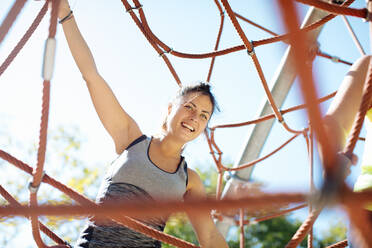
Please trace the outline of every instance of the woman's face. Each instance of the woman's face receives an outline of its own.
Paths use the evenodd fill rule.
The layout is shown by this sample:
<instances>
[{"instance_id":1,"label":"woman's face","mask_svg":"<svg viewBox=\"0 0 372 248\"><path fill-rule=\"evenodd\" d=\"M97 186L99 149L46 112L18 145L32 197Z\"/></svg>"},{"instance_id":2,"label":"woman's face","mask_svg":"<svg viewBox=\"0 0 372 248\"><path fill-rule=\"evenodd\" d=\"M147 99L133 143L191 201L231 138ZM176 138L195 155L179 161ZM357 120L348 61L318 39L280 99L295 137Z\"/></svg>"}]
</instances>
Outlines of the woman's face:
<instances>
[{"instance_id":1,"label":"woman's face","mask_svg":"<svg viewBox=\"0 0 372 248\"><path fill-rule=\"evenodd\" d=\"M197 92L192 92L182 97L176 102L169 106L168 110L167 127L167 133L175 136L180 139L185 143L194 139L198 137L200 133L202 133L206 127L211 116L213 107L209 96L201 94Z\"/></svg>"}]
</instances>

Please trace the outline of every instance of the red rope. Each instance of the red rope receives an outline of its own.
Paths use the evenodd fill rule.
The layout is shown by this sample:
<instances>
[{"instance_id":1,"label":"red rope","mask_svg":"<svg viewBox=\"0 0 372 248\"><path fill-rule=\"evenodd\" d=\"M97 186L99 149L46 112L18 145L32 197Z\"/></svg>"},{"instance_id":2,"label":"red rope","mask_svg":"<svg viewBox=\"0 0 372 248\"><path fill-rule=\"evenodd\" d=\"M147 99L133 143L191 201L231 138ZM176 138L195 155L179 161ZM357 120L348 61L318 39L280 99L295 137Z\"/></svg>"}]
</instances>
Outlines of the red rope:
<instances>
[{"instance_id":1,"label":"red rope","mask_svg":"<svg viewBox=\"0 0 372 248\"><path fill-rule=\"evenodd\" d=\"M0 27L0 45L13 24L26 3L26 0L17 0L13 5L6 17L3 21Z\"/></svg>"},{"instance_id":2,"label":"red rope","mask_svg":"<svg viewBox=\"0 0 372 248\"><path fill-rule=\"evenodd\" d=\"M44 5L31 25L24 35L11 52L0 67L0 77L18 54L21 49L23 48L26 43L38 26L45 15L47 11L48 7L48 1L46 1Z\"/></svg>"},{"instance_id":3,"label":"red rope","mask_svg":"<svg viewBox=\"0 0 372 248\"><path fill-rule=\"evenodd\" d=\"M366 8L362 9L347 8L345 7L334 4L331 4L323 1L311 0L295 0L298 2L313 6L320 9L339 15L346 15L363 18L366 18L368 12Z\"/></svg>"},{"instance_id":4,"label":"red rope","mask_svg":"<svg viewBox=\"0 0 372 248\"><path fill-rule=\"evenodd\" d=\"M301 205L281 211L280 211L277 213L262 217L256 218L252 221L253 220L246 220L244 223L245 225L250 223L255 222L255 223L264 221L282 216L286 214L294 211L300 209L307 207L307 204L301 204Z\"/></svg>"},{"instance_id":5,"label":"red rope","mask_svg":"<svg viewBox=\"0 0 372 248\"><path fill-rule=\"evenodd\" d=\"M332 60L334 62L338 62L348 65L350 65L351 67L352 63L341 59L337 57L331 56L327 54L325 54L325 53L318 50L317 53L318 56Z\"/></svg>"},{"instance_id":6,"label":"red rope","mask_svg":"<svg viewBox=\"0 0 372 248\"><path fill-rule=\"evenodd\" d=\"M246 49L244 45L237 46L218 51L199 54L193 54L181 52L174 50L171 51L171 54L177 57L192 59L200 59L220 56L239 51ZM131 10L131 15L137 25L141 31L145 36L148 40L151 39L157 43L164 51L169 51L172 49L160 40L157 36L153 34L145 18L141 17L143 22L141 23L135 15L134 13L133 16ZM255 47L280 41L283 41L289 38L293 34L287 34L271 38L258 41L252 41L252 45ZM324 24L329 21L335 17L335 15L331 14L322 19L296 32L307 32L316 28ZM347 6L356 0L347 0L342 6ZM127 10L127 11L133 9L127 2L126 0L122 0L122 3L124 1L129 5L125 5ZM159 52L157 48L155 48L157 50L158 54Z\"/></svg>"},{"instance_id":7,"label":"red rope","mask_svg":"<svg viewBox=\"0 0 372 248\"><path fill-rule=\"evenodd\" d=\"M224 7L227 12L229 17L232 22L235 29L242 40L247 50L251 57L256 69L261 81L262 85L264 89L268 100L273 110L275 115L279 122L283 122L283 118L277 107L270 91L265 77L262 68L254 51L252 43L250 42L249 41L242 29L236 18L236 17L227 0L221 0L222 3Z\"/></svg>"},{"instance_id":8,"label":"red rope","mask_svg":"<svg viewBox=\"0 0 372 248\"><path fill-rule=\"evenodd\" d=\"M336 161L336 154L334 149L331 145L322 123L321 113L316 102L317 96L312 74L308 67L300 63L296 63L296 68L299 74L301 90L303 97L308 105L308 114L310 122L314 131L317 135L320 146L323 151L322 154L327 154L324 159L323 164L326 173L334 175L336 174L336 169L334 165ZM286 1L280 0L279 4L285 24L290 33L294 33L298 28L299 24L296 10L292 1ZM290 39L294 54L295 61L306 61L306 55L303 51L307 51L305 36L296 34Z\"/></svg>"},{"instance_id":9,"label":"red rope","mask_svg":"<svg viewBox=\"0 0 372 248\"><path fill-rule=\"evenodd\" d=\"M46 226L40 222L39 223L41 232L42 231L49 237L58 244L65 244L65 241L64 241L49 229ZM10 203L11 206L15 206L19 207L23 206L14 198L0 185L0 193L4 198L6 200ZM28 217L27 215L26 217Z\"/></svg>"},{"instance_id":10,"label":"red rope","mask_svg":"<svg viewBox=\"0 0 372 248\"><path fill-rule=\"evenodd\" d=\"M273 114L269 114L253 120L245 122L240 123L230 124L217 125L210 128L212 130L220 128L226 128L239 127L247 125L255 124L261 122L271 119L275 118L275 115ZM306 108L307 106L307 104L302 104L284 110L280 110L283 115L287 113ZM320 103L330 99L335 96L336 92L334 92L324 97L318 99L317 103Z\"/></svg>"},{"instance_id":11,"label":"red rope","mask_svg":"<svg viewBox=\"0 0 372 248\"><path fill-rule=\"evenodd\" d=\"M218 50L220 41L221 38L224 25L224 13L221 6L218 1L219 0L214 0L215 3L219 10L220 16L220 25L216 41L214 49L216 51ZM211 60L211 62L207 77L207 82L210 82L210 80L214 66L215 61L216 57L214 55Z\"/></svg>"},{"instance_id":12,"label":"red rope","mask_svg":"<svg viewBox=\"0 0 372 248\"><path fill-rule=\"evenodd\" d=\"M244 228L244 209L239 209L239 219L240 235L240 248L244 248L245 247L245 243Z\"/></svg>"},{"instance_id":13,"label":"red rope","mask_svg":"<svg viewBox=\"0 0 372 248\"><path fill-rule=\"evenodd\" d=\"M203 213L209 213L210 210L215 209L219 211L224 211L232 209L245 208L255 208L267 206L268 204L283 205L293 203L301 203L305 202L308 196L301 193L280 193L270 194L266 193L261 195L245 197L238 199L229 199L217 200L213 198L181 202L155 202L146 205L141 202L108 202L103 205L93 204L90 202L81 203L80 205L53 205L47 204L35 206L21 206L17 207L3 206L0 207L0 216L15 215L19 216L38 215L67 215L71 216L75 215L84 216L88 216L93 215L98 218L106 219L111 218L122 223L124 219L130 219L128 216L137 218L142 217L151 217L178 212ZM371 193L365 197L371 197ZM165 234L156 230L162 235Z\"/></svg>"},{"instance_id":14,"label":"red rope","mask_svg":"<svg viewBox=\"0 0 372 248\"><path fill-rule=\"evenodd\" d=\"M46 149L47 138L47 134L48 120L49 113L50 91L50 81L44 81L43 84L42 110L40 129L39 144L38 152L37 157L37 165L33 173L33 179L32 186L34 187L38 187L41 182L43 171L44 166Z\"/></svg>"},{"instance_id":15,"label":"red rope","mask_svg":"<svg viewBox=\"0 0 372 248\"><path fill-rule=\"evenodd\" d=\"M314 174L313 169L314 152L313 149L313 134L311 128L309 131L309 135L305 135L305 137L307 148L308 154L309 168L310 194L314 194L315 192L315 187L313 175ZM312 227L309 232L308 239L308 248L312 248L313 246L313 227ZM309 205L309 209L308 207L309 215L313 210L313 205L310 201Z\"/></svg>"},{"instance_id":16,"label":"red rope","mask_svg":"<svg viewBox=\"0 0 372 248\"><path fill-rule=\"evenodd\" d=\"M342 240L344 241L341 241L332 245L325 247L328 248L343 248L348 246L348 241L346 240Z\"/></svg>"},{"instance_id":17,"label":"red rope","mask_svg":"<svg viewBox=\"0 0 372 248\"><path fill-rule=\"evenodd\" d=\"M313 224L319 215L322 209L317 209L319 210L314 210L302 224L290 241L285 247L288 248L294 248L298 246L305 237L313 225Z\"/></svg>"},{"instance_id":18,"label":"red rope","mask_svg":"<svg viewBox=\"0 0 372 248\"><path fill-rule=\"evenodd\" d=\"M183 86L175 70L164 52L154 41L152 36L151 38L148 31L146 28L146 21L144 17L142 20L142 24L141 22L138 18L134 12L132 7L130 5L127 0L121 0L126 9L130 14L137 26L152 46L163 59L177 83L179 86ZM140 8L141 4L137 1L134 1L137 9L140 9L140 16L144 16L142 9ZM170 51L170 47L169 49L164 51Z\"/></svg>"},{"instance_id":19,"label":"red rope","mask_svg":"<svg viewBox=\"0 0 372 248\"><path fill-rule=\"evenodd\" d=\"M297 137L300 135L298 134L294 134L293 136L277 148L268 154L262 157L248 163L235 168L231 168L223 166L222 167L224 170L229 171L235 171L250 167L264 160L273 155L277 152L279 151L292 141Z\"/></svg>"},{"instance_id":20,"label":"red rope","mask_svg":"<svg viewBox=\"0 0 372 248\"><path fill-rule=\"evenodd\" d=\"M352 130L348 138L346 145L344 149L344 153L350 158L351 158L354 148L359 137L359 134L363 125L364 119L367 112L370 106L371 101L372 97L372 61L370 61L369 65L368 72L364 86L362 100L359 108L358 113L352 127Z\"/></svg>"},{"instance_id":21,"label":"red rope","mask_svg":"<svg viewBox=\"0 0 372 248\"><path fill-rule=\"evenodd\" d=\"M46 149L47 137L47 132L49 111L50 93L50 81L44 80L43 84L42 111L41 121L40 128L39 147L37 157L37 163L36 167L33 172L33 180L30 185L30 189L34 188L35 190L30 190L30 206L37 206L37 189L41 182L43 175L43 170L44 166ZM49 247L43 242L40 233L40 228L38 219L38 215L30 215L32 229L32 233L35 241L39 248ZM54 38L56 33L59 0L52 0L52 9L51 13L48 38ZM48 0L47 3L51 3Z\"/></svg>"}]
</instances>

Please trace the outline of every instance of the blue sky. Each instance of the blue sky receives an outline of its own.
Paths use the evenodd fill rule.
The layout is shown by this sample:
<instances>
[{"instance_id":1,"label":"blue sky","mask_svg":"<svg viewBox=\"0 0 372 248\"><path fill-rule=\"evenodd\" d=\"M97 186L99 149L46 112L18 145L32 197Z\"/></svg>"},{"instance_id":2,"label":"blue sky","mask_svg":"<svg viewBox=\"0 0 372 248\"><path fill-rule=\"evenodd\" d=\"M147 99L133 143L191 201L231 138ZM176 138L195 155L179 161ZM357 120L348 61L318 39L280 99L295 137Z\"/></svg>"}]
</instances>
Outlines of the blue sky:
<instances>
[{"instance_id":1,"label":"blue sky","mask_svg":"<svg viewBox=\"0 0 372 248\"><path fill-rule=\"evenodd\" d=\"M168 103L178 88L177 84L163 61L149 44L132 20L120 1L76 0L71 3L80 28L94 55L99 71L112 88L123 107L138 123L145 134L152 134L158 131ZM49 129L53 130L59 127L78 127L86 142L84 151L81 155L82 159L96 166L100 160L103 170L116 157L113 144L100 122L95 112L83 80L70 54L60 26L57 32L57 50L54 76L52 82ZM38 29L14 61L0 78L0 119L8 134L18 142L37 143L39 133L42 85L41 71L43 48L47 33L49 19L47 15ZM190 53L212 52L219 27L220 17L214 1L185 0L173 1L169 0L155 1L146 0L141 2L151 28L160 39L175 50ZM264 98L264 92L250 57L243 50L217 58L211 81L221 110L211 121L211 125L241 122L255 118L259 107ZM257 166L253 173L253 178L266 183L269 191L306 191L309 185L307 157L305 139L299 137L276 155ZM352 62L360 56L341 18L337 18L326 24L319 38L320 49L324 52ZM231 0L230 4L234 11L278 33L284 33L275 2L270 0L248 1ZM337 89L349 66L335 63L319 57L314 60L314 74L319 96L323 96ZM42 6L44 1L28 1L24 9L0 47L0 61L2 62L24 33ZM225 163L233 163L238 157L248 131L249 127L216 130L216 140L223 151ZM196 60L169 57L182 82L186 84L206 80L210 59ZM283 42L257 47L256 52L268 82L270 82L287 46ZM190 167L205 170L215 170L205 140L202 136L188 146L185 153ZM288 139L290 135L276 122L262 152L266 154ZM226 15L220 49L243 44ZM366 52L370 53L368 42L368 24L351 16L350 20ZM291 128L300 129L306 127L307 119L305 111L284 115ZM303 103L297 82L295 82L282 109ZM259 40L271 36L245 23L240 22L249 40ZM1 21L14 1L0 1ZM22 160L24 156L14 148L3 147L0 143L1 148ZM298 4L301 20L308 9L306 5ZM359 171L357 166L348 180L351 185ZM352 6L357 8L364 7L365 0L358 0ZM320 165L316 159L316 179L320 181ZM356 153L362 155L363 143L357 145ZM329 104L325 103L321 106L323 112ZM324 221L320 228L327 228Z\"/></svg>"}]
</instances>

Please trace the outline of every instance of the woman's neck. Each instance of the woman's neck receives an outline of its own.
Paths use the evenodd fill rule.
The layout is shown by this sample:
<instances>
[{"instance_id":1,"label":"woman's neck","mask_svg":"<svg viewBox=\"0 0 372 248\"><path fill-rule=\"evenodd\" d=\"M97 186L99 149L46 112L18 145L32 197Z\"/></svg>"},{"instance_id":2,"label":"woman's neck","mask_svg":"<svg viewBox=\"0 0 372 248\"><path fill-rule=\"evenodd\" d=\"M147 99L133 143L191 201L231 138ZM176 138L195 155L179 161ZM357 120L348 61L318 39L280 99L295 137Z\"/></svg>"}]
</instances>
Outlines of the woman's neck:
<instances>
[{"instance_id":1,"label":"woman's neck","mask_svg":"<svg viewBox=\"0 0 372 248\"><path fill-rule=\"evenodd\" d=\"M183 149L184 145L185 144L176 141L176 140L169 136L166 136L162 135L164 136L159 136L155 137L155 142L159 152L164 156L167 157L179 158Z\"/></svg>"}]
</instances>

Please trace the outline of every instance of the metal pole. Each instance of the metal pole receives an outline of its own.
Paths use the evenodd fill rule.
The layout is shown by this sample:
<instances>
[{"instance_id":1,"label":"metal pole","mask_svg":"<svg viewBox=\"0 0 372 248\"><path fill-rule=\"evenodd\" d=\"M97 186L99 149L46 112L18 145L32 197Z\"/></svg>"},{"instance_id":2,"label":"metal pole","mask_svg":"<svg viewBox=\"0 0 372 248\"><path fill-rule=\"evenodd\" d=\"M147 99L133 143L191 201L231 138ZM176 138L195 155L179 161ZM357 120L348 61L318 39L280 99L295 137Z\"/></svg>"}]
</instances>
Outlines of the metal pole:
<instances>
[{"instance_id":1,"label":"metal pole","mask_svg":"<svg viewBox=\"0 0 372 248\"><path fill-rule=\"evenodd\" d=\"M288 47L283 57L273 78L271 92L278 107L281 107L293 83L296 76L296 72L292 63L293 53L291 47ZM238 167L240 165L258 158L261 151L271 129L275 120L270 120L253 125L249 131L246 143L243 148L239 159L235 163L234 167ZM222 198L225 196L232 186L239 182L238 178L248 181L252 173L254 166L242 170L236 171L235 176L228 181L222 194ZM319 20L330 13L311 7L309 10L303 22L302 27L306 26ZM322 28L322 26L308 33L309 48L317 45L317 39ZM223 235L226 236L232 221L224 220L216 223L218 228ZM257 116L260 117L272 113L272 110L267 100L263 102Z\"/></svg>"}]
</instances>

